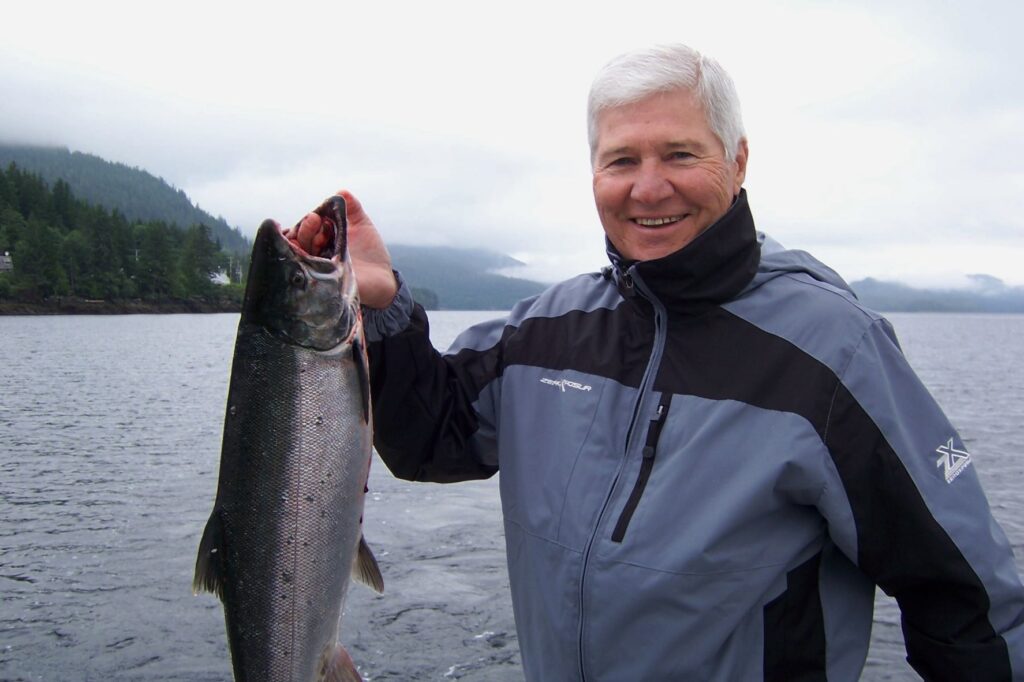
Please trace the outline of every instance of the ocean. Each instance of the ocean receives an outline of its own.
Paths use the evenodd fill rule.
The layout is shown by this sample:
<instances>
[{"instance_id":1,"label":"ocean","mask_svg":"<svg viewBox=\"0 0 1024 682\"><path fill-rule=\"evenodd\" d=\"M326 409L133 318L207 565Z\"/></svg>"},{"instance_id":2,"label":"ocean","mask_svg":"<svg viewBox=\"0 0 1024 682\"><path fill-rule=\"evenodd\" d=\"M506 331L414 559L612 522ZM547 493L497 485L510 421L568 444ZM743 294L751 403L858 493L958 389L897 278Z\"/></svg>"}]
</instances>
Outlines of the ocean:
<instances>
[{"instance_id":1,"label":"ocean","mask_svg":"<svg viewBox=\"0 0 1024 682\"><path fill-rule=\"evenodd\" d=\"M0 317L0 680L142 680L223 681L231 679L221 604L211 595L192 596L191 585L196 549L215 493L224 405L237 315ZM400 482L375 460L365 516L365 535L380 561L386 586L383 596L353 586L342 624L342 639L367 680L466 680L498 682L522 679L508 587L496 480L441 486ZM987 492L994 513L1011 539L1021 569L1024 556L1024 428L1024 315L892 314L890 318L911 362L962 435ZM905 661L897 608L880 594L865 681L918 679ZM430 315L435 346L446 346L465 325L500 313L441 312Z\"/></svg>"}]
</instances>

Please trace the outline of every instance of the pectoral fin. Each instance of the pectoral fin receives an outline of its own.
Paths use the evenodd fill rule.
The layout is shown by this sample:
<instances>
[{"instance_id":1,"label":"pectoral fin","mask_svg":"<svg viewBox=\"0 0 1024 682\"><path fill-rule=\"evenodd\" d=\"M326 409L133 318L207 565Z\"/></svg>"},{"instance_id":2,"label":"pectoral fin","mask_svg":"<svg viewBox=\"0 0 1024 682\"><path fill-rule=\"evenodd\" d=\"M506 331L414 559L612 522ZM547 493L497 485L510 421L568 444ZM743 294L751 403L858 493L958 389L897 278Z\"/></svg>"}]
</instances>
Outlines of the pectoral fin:
<instances>
[{"instance_id":1,"label":"pectoral fin","mask_svg":"<svg viewBox=\"0 0 1024 682\"><path fill-rule=\"evenodd\" d=\"M361 537L358 549L352 571L352 576L353 580L363 583L373 589L378 593L382 593L384 588L383 579L377 562L372 552L366 543L365 538Z\"/></svg>"}]
</instances>

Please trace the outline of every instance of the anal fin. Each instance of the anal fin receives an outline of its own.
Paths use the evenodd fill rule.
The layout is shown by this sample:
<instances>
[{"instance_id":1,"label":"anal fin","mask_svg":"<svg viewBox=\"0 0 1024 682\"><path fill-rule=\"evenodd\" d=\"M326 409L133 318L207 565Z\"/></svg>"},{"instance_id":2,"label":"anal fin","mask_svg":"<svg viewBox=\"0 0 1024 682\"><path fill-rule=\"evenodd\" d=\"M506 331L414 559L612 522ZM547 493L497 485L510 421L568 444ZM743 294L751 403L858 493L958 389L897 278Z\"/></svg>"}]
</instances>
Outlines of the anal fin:
<instances>
[{"instance_id":1,"label":"anal fin","mask_svg":"<svg viewBox=\"0 0 1024 682\"><path fill-rule=\"evenodd\" d=\"M342 646L337 644L325 650L321 660L320 670L316 682L363 682L349 654Z\"/></svg>"}]
</instances>

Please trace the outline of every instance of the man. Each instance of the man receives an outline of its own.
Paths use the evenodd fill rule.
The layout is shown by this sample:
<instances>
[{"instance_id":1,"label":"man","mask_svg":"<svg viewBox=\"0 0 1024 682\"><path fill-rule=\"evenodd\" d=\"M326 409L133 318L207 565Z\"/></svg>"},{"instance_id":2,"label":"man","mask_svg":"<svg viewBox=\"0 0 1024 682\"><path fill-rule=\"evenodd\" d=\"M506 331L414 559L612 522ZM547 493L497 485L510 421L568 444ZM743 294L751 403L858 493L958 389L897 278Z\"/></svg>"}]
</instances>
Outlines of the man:
<instances>
[{"instance_id":1,"label":"man","mask_svg":"<svg viewBox=\"0 0 1024 682\"><path fill-rule=\"evenodd\" d=\"M910 663L925 679L1024 680L1024 593L1006 537L993 519L961 440L904 360L888 322L860 306L841 278L803 252L787 251L755 230L743 183L748 154L733 83L717 63L681 45L623 55L598 74L589 97L594 199L604 228L611 268L564 282L514 307L507 319L469 329L443 357L429 345L426 316L394 274L383 243L358 202L348 193L350 227L368 328L377 449L397 477L442 482L487 477L499 471L511 589L525 676L531 680L858 680L867 653L876 583L899 601ZM319 227L312 217L296 231L299 241L313 239Z\"/></svg>"}]
</instances>

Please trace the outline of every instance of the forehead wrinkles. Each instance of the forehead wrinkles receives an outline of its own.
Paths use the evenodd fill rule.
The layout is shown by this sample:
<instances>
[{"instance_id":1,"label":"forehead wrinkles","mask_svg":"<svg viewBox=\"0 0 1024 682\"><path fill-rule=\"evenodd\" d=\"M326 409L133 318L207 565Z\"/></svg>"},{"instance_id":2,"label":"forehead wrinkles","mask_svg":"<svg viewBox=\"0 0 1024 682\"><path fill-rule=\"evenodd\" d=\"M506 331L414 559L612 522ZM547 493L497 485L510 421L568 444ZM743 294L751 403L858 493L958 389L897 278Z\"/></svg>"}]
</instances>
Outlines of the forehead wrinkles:
<instances>
[{"instance_id":1,"label":"forehead wrinkles","mask_svg":"<svg viewBox=\"0 0 1024 682\"><path fill-rule=\"evenodd\" d=\"M672 91L652 95L636 101L605 109L599 113L596 122L596 148L618 146L618 138L634 138L641 139L665 131L668 137L681 141L690 141L708 135L717 138L699 101L689 91ZM613 138L606 143L601 142L611 134Z\"/></svg>"}]
</instances>

